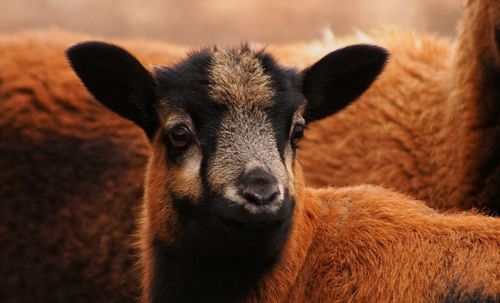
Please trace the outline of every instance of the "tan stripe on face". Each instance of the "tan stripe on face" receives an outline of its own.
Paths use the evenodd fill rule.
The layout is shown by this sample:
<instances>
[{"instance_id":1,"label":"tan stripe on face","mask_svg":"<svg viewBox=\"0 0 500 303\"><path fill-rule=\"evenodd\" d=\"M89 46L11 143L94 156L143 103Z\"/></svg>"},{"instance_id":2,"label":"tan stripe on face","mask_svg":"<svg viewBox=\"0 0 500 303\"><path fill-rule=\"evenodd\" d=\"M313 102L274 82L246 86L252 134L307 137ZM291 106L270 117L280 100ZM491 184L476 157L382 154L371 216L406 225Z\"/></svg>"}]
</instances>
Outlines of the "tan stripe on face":
<instances>
[{"instance_id":1,"label":"tan stripe on face","mask_svg":"<svg viewBox=\"0 0 500 303\"><path fill-rule=\"evenodd\" d=\"M213 190L217 192L223 192L225 187L235 185L239 176L246 170L258 167L268 172L278 179L278 182L283 185L288 184L288 176L286 168L281 159L271 123L264 112L259 110L249 111L237 111L233 110L227 112L221 121L219 135L215 152L210 161L208 169L208 182Z\"/></svg>"},{"instance_id":2,"label":"tan stripe on face","mask_svg":"<svg viewBox=\"0 0 500 303\"><path fill-rule=\"evenodd\" d=\"M271 83L271 79L269 75L265 74L261 63L251 50L231 50L227 51L221 50L217 50L213 52L212 62L209 71L209 76L211 83L209 90L210 95L214 101L237 107L249 108L256 105L261 106L270 106L274 95Z\"/></svg>"}]
</instances>

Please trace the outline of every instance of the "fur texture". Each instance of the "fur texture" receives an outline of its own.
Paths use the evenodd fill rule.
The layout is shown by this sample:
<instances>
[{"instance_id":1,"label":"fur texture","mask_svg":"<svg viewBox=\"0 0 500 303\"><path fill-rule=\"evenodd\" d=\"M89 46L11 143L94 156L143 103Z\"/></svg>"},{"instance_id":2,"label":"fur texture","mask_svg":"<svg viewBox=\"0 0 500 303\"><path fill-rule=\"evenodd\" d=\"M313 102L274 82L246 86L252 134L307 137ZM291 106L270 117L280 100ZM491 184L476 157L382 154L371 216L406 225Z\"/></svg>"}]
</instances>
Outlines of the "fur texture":
<instances>
[{"instance_id":1,"label":"fur texture","mask_svg":"<svg viewBox=\"0 0 500 303\"><path fill-rule=\"evenodd\" d=\"M198 302L211 297L197 297L206 288L219 290L223 288L216 282L225 283L227 291L237 289L237 282L247 283L243 278L248 278L253 284L242 300L246 302L401 302L405 301L416 302L497 302L500 298L500 284L497 277L500 273L500 219L472 214L441 214L420 202L380 187L364 186L340 188L306 189L300 174L300 165L296 165L296 179L297 197L292 228L280 261L264 271L250 260L245 261L264 272L261 279L252 280L245 268L236 268L241 275L235 280L226 280L232 267L229 263L217 264L208 271L194 271L201 279L195 288L190 288L189 296L173 299L185 302ZM161 241L144 251L143 261L149 260L144 274L146 289L150 289L150 283L158 266L162 268L171 268L183 263L182 257L174 262L159 258L155 254L174 254L169 249L152 249L158 246L163 247ZM153 240L152 236L159 230L165 231L165 224L149 225L145 220L141 234L145 245ZM164 182L164 177L156 170L149 173L154 177L147 182L150 193L147 200L161 197L153 186ZM170 282L180 288L186 285L168 275L179 275L173 270L161 276L165 283L160 289L168 288ZM160 222L176 222L175 213L171 208L155 218ZM179 231L170 226L162 237L174 241ZM190 279L192 272L181 266L183 278ZM225 293L219 297L223 303L227 298ZM147 294L141 302L151 302ZM151 167L156 167L154 158Z\"/></svg>"},{"instance_id":2,"label":"fur texture","mask_svg":"<svg viewBox=\"0 0 500 303\"><path fill-rule=\"evenodd\" d=\"M500 133L500 54L498 31L500 21L500 1L475 0L468 3L458 39L451 48L447 41L420 35L401 37L397 32L376 37L375 41L389 50L392 56L385 71L374 85L351 107L335 116L312 125L302 145L301 158L308 184L315 186L335 185L340 186L364 183L370 183L396 189L426 201L430 206L445 209L469 209L474 207L493 214L498 214L500 210L500 181L499 177Z\"/></svg>"},{"instance_id":3,"label":"fur texture","mask_svg":"<svg viewBox=\"0 0 500 303\"><path fill-rule=\"evenodd\" d=\"M41 32L25 34L2 36L0 40L0 143L0 249L0 302L133 302L138 293L136 273L132 271L136 253L132 246L137 217L143 192L142 180L149 149L144 135L131 123L110 112L92 100L69 67L63 55L66 47L77 40L89 38L83 35L65 34L61 32ZM166 53L161 45L133 42L130 49L141 48L147 58L178 59L185 53L171 46Z\"/></svg>"},{"instance_id":4,"label":"fur texture","mask_svg":"<svg viewBox=\"0 0 500 303\"><path fill-rule=\"evenodd\" d=\"M143 268L141 303L177 302L345 302L386 301L435 302L453 299L459 302L475 299L494 302L500 300L500 219L474 214L441 214L420 202L379 187L366 186L313 190L306 187L301 166L296 157L292 130L302 122L291 120L304 111L311 117L322 117L334 114L336 109L324 105L330 96L359 95L366 86L344 86L346 78L378 72L384 63L383 49L366 46L346 48L331 53L301 73L291 74L269 57L266 61L266 75L277 80L269 83L275 97L253 105L236 118L231 115L250 102L243 97L246 88L225 85L226 95L236 94L242 98L220 107L221 101L207 96L212 83L203 80L219 51L193 53L190 57L167 70L157 69L153 75L156 85L137 98L137 92L129 87L142 87L151 81L143 76L144 69L128 65L127 73L109 81L107 87L93 80L116 74L113 69L121 70L123 63L136 60L131 55L108 44L83 43L68 49L68 57L83 82L91 92L103 92L97 96L98 101L123 115L122 108L129 108L130 103L137 105L134 117L139 116L137 124L146 130L143 121L154 114L161 120L168 120L170 115L177 117L180 110L192 119L167 128L159 125L151 139L152 150L145 180L144 208L139 234L141 255L138 263ZM293 149L293 193L284 183L285 196L257 204L241 191L230 197L222 196L219 189L235 185L231 178L213 185L212 167L224 168L227 173L247 177L246 167L256 161L284 167L285 145ZM202 194L196 199L177 197L177 171L183 170L194 148L201 151L202 159L198 175L202 185ZM265 65L256 52L245 50L235 53L234 62L227 67L238 67L238 63L252 57L256 65ZM184 141L167 135L181 126L192 129L192 140ZM116 99L109 93L121 87L125 79L135 79L124 87L126 93L120 106L113 108ZM143 115L141 108L150 103L168 104L172 111L160 111ZM221 163L213 160L219 157L219 144L225 145L221 153L236 151L234 156ZM306 79L301 86L283 85L290 79ZM256 186L274 183L260 176L252 182ZM325 90L322 84L326 81L335 87L342 83L342 90ZM280 171L270 170L265 173L281 182ZM96 61L91 65L82 67L78 62L87 62L87 57ZM302 92L312 102L304 103L299 96ZM346 56L354 61L349 67L343 62ZM275 140L269 140L268 132L275 133ZM276 211L269 212L269 205L277 206ZM246 149L253 152L247 154L239 154ZM149 99L155 91L155 102ZM266 149L266 154L259 154L259 150ZM250 211L244 205L253 205Z\"/></svg>"},{"instance_id":5,"label":"fur texture","mask_svg":"<svg viewBox=\"0 0 500 303\"><path fill-rule=\"evenodd\" d=\"M140 130L95 103L71 71L63 55L67 46L90 37L56 31L7 34L0 37L0 195L0 253L2 260L0 270L0 300L6 302L133 302L137 293L136 276L130 268L135 259L130 246L142 192L142 178L149 148ZM473 206L490 211L498 210L498 124L498 86L494 85L498 72L498 1L470 1L458 40L454 44L431 35L384 31L363 38L389 48L392 58L384 74L360 100L338 115L313 125L302 142L301 152L308 185L375 183L406 192L426 201L428 205L443 208L469 208ZM303 44L295 44L270 47L277 58L288 65L304 67L331 50L352 41L326 40ZM159 63L166 65L176 62L185 56L185 48L159 43L136 41L118 41L148 66ZM448 293L451 302L462 290ZM491 117L483 121L485 112ZM479 106L483 113L477 116Z\"/></svg>"},{"instance_id":6,"label":"fur texture","mask_svg":"<svg viewBox=\"0 0 500 303\"><path fill-rule=\"evenodd\" d=\"M299 250L292 252L296 255L305 255L302 263L300 259L291 261L298 265L297 277L283 301L268 294L265 301L274 302L391 302L441 302L451 294L458 294L454 302L466 302L475 296L479 302L496 302L500 295L500 285L496 277L499 271L498 220L470 214L442 215L426 207L422 203L379 187L366 186L337 189L306 190L303 219L298 216L297 221L305 220L304 225L313 226L312 231L305 228L296 237L305 241L296 246ZM287 265L287 269L293 271L293 266ZM264 281L263 285L274 284Z\"/></svg>"}]
</instances>

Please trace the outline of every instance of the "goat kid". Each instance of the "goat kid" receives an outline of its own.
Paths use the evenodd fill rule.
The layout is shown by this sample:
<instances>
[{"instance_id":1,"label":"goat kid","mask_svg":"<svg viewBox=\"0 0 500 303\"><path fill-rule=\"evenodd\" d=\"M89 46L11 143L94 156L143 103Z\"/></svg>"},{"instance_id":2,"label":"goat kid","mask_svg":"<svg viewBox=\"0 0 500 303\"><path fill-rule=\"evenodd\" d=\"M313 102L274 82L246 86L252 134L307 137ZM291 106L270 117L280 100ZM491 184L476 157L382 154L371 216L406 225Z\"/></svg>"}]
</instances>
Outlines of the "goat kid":
<instances>
[{"instance_id":1,"label":"goat kid","mask_svg":"<svg viewBox=\"0 0 500 303\"><path fill-rule=\"evenodd\" d=\"M364 92L382 70L387 57L386 51L376 46L355 45L332 52L302 72L280 66L265 51L255 51L246 46L231 50L205 49L191 54L186 60L172 67L157 67L152 75L131 54L116 46L100 42L88 42L74 45L67 53L72 67L95 98L110 109L140 126L149 138L152 148L145 181L144 209L139 233L141 253L142 283L142 302L280 302L385 301L494 300L499 298L500 238L500 220L474 215L440 215L421 203L381 188L367 186L339 189L312 190L305 187L301 168L295 156L307 123L325 118L345 107Z\"/></svg>"}]
</instances>

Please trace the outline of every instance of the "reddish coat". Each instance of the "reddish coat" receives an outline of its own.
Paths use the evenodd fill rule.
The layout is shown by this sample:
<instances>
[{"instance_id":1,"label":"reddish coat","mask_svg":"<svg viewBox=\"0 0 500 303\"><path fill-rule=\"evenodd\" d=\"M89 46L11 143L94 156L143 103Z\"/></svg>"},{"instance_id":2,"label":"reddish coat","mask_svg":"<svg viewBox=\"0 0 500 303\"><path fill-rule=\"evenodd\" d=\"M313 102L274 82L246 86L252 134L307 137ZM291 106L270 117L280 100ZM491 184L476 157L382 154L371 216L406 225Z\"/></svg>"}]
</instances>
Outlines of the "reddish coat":
<instances>
[{"instance_id":1,"label":"reddish coat","mask_svg":"<svg viewBox=\"0 0 500 303\"><path fill-rule=\"evenodd\" d=\"M63 52L68 45L91 37L54 31L0 36L0 130L0 215L0 241L2 262L0 280L5 281L0 293L12 302L37 301L125 302L134 300L136 279L130 268L134 261L131 235L135 229L135 219L142 193L142 178L149 149L141 132L132 125L105 110L91 99L67 65ZM476 1L469 4L461 36L453 48L448 41L424 34L385 32L373 35L373 39L391 50L393 58L385 74L360 101L339 115L312 126L301 148L307 180L316 185L332 184L343 185L372 182L407 192L428 201L429 205L444 208L482 206L498 207L498 118L498 87L488 80L499 64L498 42L493 25L498 25L498 2ZM134 41L120 43L139 56L145 64L175 62L184 56L185 49L160 43ZM320 43L325 48L318 51L316 45L292 45L276 47L276 56L299 65L310 63L332 48ZM321 138L330 140L334 144L324 145ZM363 116L372 110L376 114ZM363 140L355 138L361 132Z\"/></svg>"}]
</instances>

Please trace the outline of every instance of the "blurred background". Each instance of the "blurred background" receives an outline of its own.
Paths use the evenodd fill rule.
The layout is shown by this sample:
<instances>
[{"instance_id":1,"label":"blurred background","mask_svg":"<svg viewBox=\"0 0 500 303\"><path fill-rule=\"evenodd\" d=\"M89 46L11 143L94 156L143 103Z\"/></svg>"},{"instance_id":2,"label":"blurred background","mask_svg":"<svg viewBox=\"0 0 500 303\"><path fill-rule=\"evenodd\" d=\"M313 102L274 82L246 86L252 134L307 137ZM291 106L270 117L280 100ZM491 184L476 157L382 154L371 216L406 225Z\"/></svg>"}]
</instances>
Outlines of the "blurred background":
<instances>
[{"instance_id":1,"label":"blurred background","mask_svg":"<svg viewBox=\"0 0 500 303\"><path fill-rule=\"evenodd\" d=\"M433 31L445 36L454 36L457 21L460 17L462 0L316 0L302 1L280 0L254 0L242 1L220 0L46 0L0 0L0 32L38 28L60 28L97 35L106 38L136 38L153 39L194 46L216 43L226 45L248 40L266 43L275 43L288 42L318 38L322 29L328 27L338 36L350 34L355 30L365 31L382 26L394 26L405 29L413 29Z\"/></svg>"}]
</instances>

